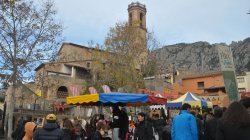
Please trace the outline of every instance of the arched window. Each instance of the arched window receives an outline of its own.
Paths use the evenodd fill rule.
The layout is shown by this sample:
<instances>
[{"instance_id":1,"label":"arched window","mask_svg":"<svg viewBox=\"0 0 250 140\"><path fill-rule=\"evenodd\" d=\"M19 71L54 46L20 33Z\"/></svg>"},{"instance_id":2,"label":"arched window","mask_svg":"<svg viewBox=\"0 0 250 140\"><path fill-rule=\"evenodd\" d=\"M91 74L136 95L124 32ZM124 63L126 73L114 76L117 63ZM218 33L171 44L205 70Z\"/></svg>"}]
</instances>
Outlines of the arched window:
<instances>
[{"instance_id":1,"label":"arched window","mask_svg":"<svg viewBox=\"0 0 250 140\"><path fill-rule=\"evenodd\" d=\"M143 27L143 13L140 13L140 27Z\"/></svg>"},{"instance_id":2,"label":"arched window","mask_svg":"<svg viewBox=\"0 0 250 140\"><path fill-rule=\"evenodd\" d=\"M57 93L57 98L65 98L69 96L69 94L67 88L64 86L62 86L58 88Z\"/></svg>"},{"instance_id":3,"label":"arched window","mask_svg":"<svg viewBox=\"0 0 250 140\"><path fill-rule=\"evenodd\" d=\"M129 13L129 25L132 26L132 13Z\"/></svg>"}]
</instances>

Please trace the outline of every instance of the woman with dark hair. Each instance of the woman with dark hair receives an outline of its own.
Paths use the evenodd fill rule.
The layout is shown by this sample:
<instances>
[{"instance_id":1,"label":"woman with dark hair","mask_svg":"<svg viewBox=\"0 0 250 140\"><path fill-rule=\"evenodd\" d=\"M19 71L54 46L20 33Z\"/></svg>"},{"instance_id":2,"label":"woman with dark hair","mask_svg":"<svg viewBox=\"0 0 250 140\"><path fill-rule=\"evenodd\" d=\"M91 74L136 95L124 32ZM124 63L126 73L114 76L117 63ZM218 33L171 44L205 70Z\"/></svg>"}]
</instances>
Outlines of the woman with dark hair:
<instances>
[{"instance_id":1,"label":"woman with dark hair","mask_svg":"<svg viewBox=\"0 0 250 140\"><path fill-rule=\"evenodd\" d=\"M66 140L74 140L75 138L74 131L74 127L72 121L67 118L66 117L63 121L63 128L62 126L63 134L63 139Z\"/></svg>"},{"instance_id":2,"label":"woman with dark hair","mask_svg":"<svg viewBox=\"0 0 250 140\"><path fill-rule=\"evenodd\" d=\"M223 115L221 120L219 122L217 127L216 136L216 140L249 140L250 136L250 118L245 108L241 103L237 102L236 102L231 103L231 104Z\"/></svg>"},{"instance_id":3,"label":"woman with dark hair","mask_svg":"<svg viewBox=\"0 0 250 140\"><path fill-rule=\"evenodd\" d=\"M106 140L105 136L108 132L108 126L103 122L98 122L96 128L96 130L91 138L91 140Z\"/></svg>"},{"instance_id":4,"label":"woman with dark hair","mask_svg":"<svg viewBox=\"0 0 250 140\"><path fill-rule=\"evenodd\" d=\"M215 140L216 136L216 130L218 122L222 116L223 114L223 108L222 108L218 106L214 108L214 116L210 121L209 119L206 123L205 121L205 140Z\"/></svg>"}]
</instances>

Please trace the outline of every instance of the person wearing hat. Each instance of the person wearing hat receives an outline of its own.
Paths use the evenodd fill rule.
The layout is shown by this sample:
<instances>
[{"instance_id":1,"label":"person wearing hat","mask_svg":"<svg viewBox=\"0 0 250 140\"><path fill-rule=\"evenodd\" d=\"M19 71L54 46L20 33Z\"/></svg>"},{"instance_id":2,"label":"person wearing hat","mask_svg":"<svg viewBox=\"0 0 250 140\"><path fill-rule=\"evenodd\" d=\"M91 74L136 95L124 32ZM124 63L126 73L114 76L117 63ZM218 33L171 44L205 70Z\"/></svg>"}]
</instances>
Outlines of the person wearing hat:
<instances>
[{"instance_id":1,"label":"person wearing hat","mask_svg":"<svg viewBox=\"0 0 250 140\"><path fill-rule=\"evenodd\" d=\"M46 117L46 119L47 123L41 128L37 128L33 136L33 140L62 140L63 138L63 131L61 130L56 122L57 119L55 115L53 114L48 114Z\"/></svg>"}]
</instances>

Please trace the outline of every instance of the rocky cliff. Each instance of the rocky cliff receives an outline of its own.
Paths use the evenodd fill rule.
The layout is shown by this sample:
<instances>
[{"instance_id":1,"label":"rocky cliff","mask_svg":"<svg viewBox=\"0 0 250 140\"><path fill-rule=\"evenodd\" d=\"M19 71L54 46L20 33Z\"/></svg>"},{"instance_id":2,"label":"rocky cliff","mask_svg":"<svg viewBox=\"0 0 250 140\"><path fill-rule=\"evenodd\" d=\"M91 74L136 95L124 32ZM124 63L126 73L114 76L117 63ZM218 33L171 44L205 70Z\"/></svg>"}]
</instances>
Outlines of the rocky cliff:
<instances>
[{"instance_id":1,"label":"rocky cliff","mask_svg":"<svg viewBox=\"0 0 250 140\"><path fill-rule=\"evenodd\" d=\"M156 50L155 52L157 57L157 61L159 70L166 72L171 72L173 68L174 65L176 67L174 68L179 68L186 69L199 72L216 71L220 69L219 64L219 59L217 50L215 46L218 44L210 44L207 42L194 42L196 43L191 43L189 44L185 43L181 43L173 45L168 45ZM231 48L233 55L235 66L237 72L250 70L250 38L248 38L242 41L234 42L233 42L229 45L222 43L224 45L231 47Z\"/></svg>"}]
</instances>

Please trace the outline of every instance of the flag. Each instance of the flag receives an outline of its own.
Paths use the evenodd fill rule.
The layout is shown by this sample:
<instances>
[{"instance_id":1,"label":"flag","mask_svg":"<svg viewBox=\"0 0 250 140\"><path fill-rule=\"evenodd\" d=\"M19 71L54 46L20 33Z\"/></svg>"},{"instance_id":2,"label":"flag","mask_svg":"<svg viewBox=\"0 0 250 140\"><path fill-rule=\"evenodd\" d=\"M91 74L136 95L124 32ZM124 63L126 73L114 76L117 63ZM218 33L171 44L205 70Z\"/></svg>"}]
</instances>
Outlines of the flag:
<instances>
[{"instance_id":1,"label":"flag","mask_svg":"<svg viewBox=\"0 0 250 140\"><path fill-rule=\"evenodd\" d=\"M78 88L74 86L71 86L71 91L73 96L79 96L80 94Z\"/></svg>"},{"instance_id":2,"label":"flag","mask_svg":"<svg viewBox=\"0 0 250 140\"><path fill-rule=\"evenodd\" d=\"M89 87L89 90L90 94L97 94L97 90L93 87ZM97 106L95 106L95 110L97 114L99 110Z\"/></svg>"},{"instance_id":3,"label":"flag","mask_svg":"<svg viewBox=\"0 0 250 140\"><path fill-rule=\"evenodd\" d=\"M79 96L80 94L80 93L77 87L73 86L71 86L71 91L73 96ZM80 115L80 106L79 105L76 107L78 116Z\"/></svg>"},{"instance_id":4,"label":"flag","mask_svg":"<svg viewBox=\"0 0 250 140\"><path fill-rule=\"evenodd\" d=\"M89 87L89 90L90 94L97 94L97 90L93 87Z\"/></svg>"},{"instance_id":5,"label":"flag","mask_svg":"<svg viewBox=\"0 0 250 140\"><path fill-rule=\"evenodd\" d=\"M104 93L110 93L111 91L109 87L110 86L104 85L102 86Z\"/></svg>"},{"instance_id":6,"label":"flag","mask_svg":"<svg viewBox=\"0 0 250 140\"><path fill-rule=\"evenodd\" d=\"M36 95L41 97L42 95L42 90L39 89L36 94Z\"/></svg>"}]
</instances>

